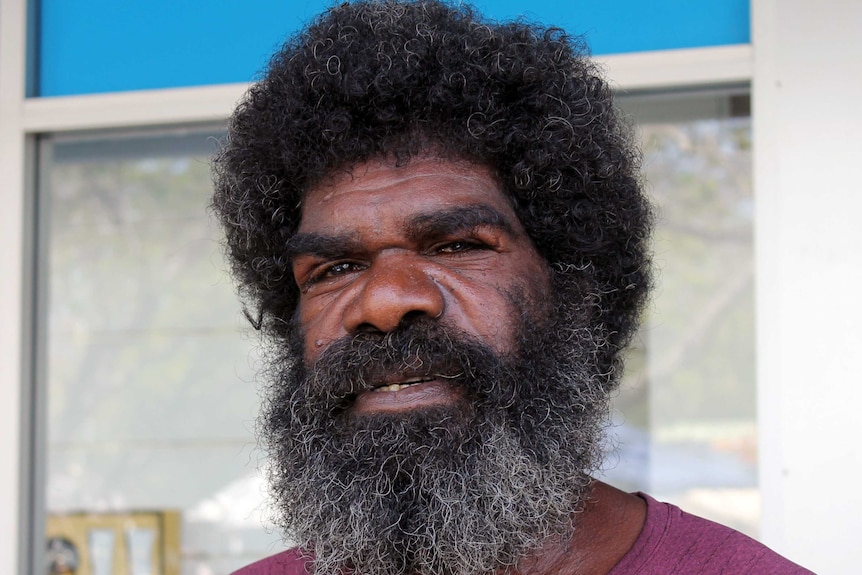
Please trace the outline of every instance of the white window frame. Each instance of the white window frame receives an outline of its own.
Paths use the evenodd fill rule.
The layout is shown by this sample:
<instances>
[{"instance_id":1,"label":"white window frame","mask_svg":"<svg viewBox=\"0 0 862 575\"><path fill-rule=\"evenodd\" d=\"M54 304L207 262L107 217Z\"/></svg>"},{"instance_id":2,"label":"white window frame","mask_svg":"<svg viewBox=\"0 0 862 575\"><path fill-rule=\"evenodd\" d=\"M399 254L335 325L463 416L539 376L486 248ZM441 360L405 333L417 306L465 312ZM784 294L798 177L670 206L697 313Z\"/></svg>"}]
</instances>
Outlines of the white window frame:
<instances>
[{"instance_id":1,"label":"white window frame","mask_svg":"<svg viewBox=\"0 0 862 575\"><path fill-rule=\"evenodd\" d=\"M0 217L0 392L0 490L0 573L22 573L33 551L27 548L34 518L29 517L34 483L31 441L34 413L38 413L32 397L34 300L32 286L35 246L35 174L35 136L77 131L223 123L249 85L236 84L65 97L25 98L27 0L2 0L0 8L0 184L3 211ZM750 83L754 68L752 47L748 45L676 50L597 57L614 87L622 92Z\"/></svg>"}]
</instances>

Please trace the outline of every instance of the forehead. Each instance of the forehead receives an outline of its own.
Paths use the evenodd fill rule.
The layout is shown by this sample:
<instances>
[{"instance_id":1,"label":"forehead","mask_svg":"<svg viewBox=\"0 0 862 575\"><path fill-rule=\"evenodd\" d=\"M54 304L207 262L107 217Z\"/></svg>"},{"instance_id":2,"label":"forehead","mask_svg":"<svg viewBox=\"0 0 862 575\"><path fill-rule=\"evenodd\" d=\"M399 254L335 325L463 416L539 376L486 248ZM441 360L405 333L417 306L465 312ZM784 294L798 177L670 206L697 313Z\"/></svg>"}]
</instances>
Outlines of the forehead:
<instances>
[{"instance_id":1,"label":"forehead","mask_svg":"<svg viewBox=\"0 0 862 575\"><path fill-rule=\"evenodd\" d=\"M322 225L327 226L337 225L354 226L361 222L356 220L381 215L391 218L410 218L419 213L431 213L459 206L484 205L496 210L514 225L520 227L512 206L491 170L480 164L429 157L418 157L399 167L389 160L374 160L356 165L351 170L334 174L309 190L304 199L300 232Z\"/></svg>"}]
</instances>

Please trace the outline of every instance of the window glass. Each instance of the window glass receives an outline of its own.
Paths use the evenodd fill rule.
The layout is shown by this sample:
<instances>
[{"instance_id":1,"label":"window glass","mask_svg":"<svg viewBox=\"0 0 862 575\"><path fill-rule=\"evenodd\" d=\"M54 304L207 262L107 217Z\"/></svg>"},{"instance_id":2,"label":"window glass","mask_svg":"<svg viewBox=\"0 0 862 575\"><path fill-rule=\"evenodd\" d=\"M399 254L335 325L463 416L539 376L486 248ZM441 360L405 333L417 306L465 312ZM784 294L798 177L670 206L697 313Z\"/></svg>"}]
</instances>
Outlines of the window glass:
<instances>
[{"instance_id":1,"label":"window glass","mask_svg":"<svg viewBox=\"0 0 862 575\"><path fill-rule=\"evenodd\" d=\"M627 375L616 403L618 453L609 459L607 477L625 488L644 490L661 499L674 502L691 512L706 516L756 536L759 522L759 500L756 471L756 434L753 249L753 201L751 181L751 120L748 94L700 92L622 97L621 105L636 121L643 148L644 178L657 207L657 224L653 248L656 289L645 313L644 323L629 356Z\"/></svg>"},{"instance_id":2,"label":"window glass","mask_svg":"<svg viewBox=\"0 0 862 575\"><path fill-rule=\"evenodd\" d=\"M154 572L169 575L222 575L282 548L281 535L269 527L253 427L258 407L256 340L244 320L222 257L217 226L206 210L211 190L208 160L219 132L187 130L158 133L44 139L41 217L45 279L41 333L46 409L44 495L49 562L78 566L77 574ZM654 248L657 288L629 357L627 375L615 403L615 450L606 463L605 478L628 490L642 490L755 535L759 518L756 467L752 260L751 129L746 96L726 92L628 96L621 103L638 123L644 149L645 178L658 207L658 227Z\"/></svg>"},{"instance_id":3,"label":"window glass","mask_svg":"<svg viewBox=\"0 0 862 575\"><path fill-rule=\"evenodd\" d=\"M208 163L216 133L182 132L164 135L47 141L42 155L48 159L46 198L48 276L46 345L47 375L47 449L45 497L49 543L58 552L73 547L82 566L77 573L102 573L96 565L114 565L114 573L161 573L226 573L269 552L281 538L262 529L260 502L263 490L256 471L258 455L251 431L257 409L253 340L239 335L242 318L232 284L225 271L216 227L206 209L212 189Z\"/></svg>"}]
</instances>

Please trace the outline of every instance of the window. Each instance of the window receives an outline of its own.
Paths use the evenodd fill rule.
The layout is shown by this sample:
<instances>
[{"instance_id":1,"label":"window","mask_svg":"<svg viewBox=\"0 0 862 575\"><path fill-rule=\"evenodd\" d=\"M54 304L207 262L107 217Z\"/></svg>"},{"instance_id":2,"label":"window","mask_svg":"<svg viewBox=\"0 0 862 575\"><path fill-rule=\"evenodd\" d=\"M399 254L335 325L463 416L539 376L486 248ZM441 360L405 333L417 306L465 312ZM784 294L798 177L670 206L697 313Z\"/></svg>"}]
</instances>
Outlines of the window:
<instances>
[{"instance_id":1,"label":"window","mask_svg":"<svg viewBox=\"0 0 862 575\"><path fill-rule=\"evenodd\" d=\"M644 322L629 357L627 373L617 403L619 452L609 460L608 478L624 488L644 490L661 499L675 502L691 513L705 515L756 537L759 523L759 497L757 487L753 247L753 202L751 178L751 121L747 91L726 91L639 95L621 98L622 107L637 121L644 154L644 173L648 190L657 207L657 224L653 247L656 287L645 314Z\"/></svg>"},{"instance_id":2,"label":"window","mask_svg":"<svg viewBox=\"0 0 862 575\"><path fill-rule=\"evenodd\" d=\"M49 555L54 561L77 561L79 574L136 564L169 575L222 575L281 548L281 535L265 526L267 513L253 430L257 409L255 337L249 333L220 253L218 230L206 210L211 190L208 160L220 131L188 129L153 132L55 137L41 140L42 175L40 222L43 265L39 364L46 366L38 382L45 392L44 503ZM627 95L621 105L639 122L648 187L660 210L654 251L658 286L629 359L629 370L616 403L618 449L607 461L606 477L623 488L644 491L754 534L758 523L755 421L750 123L745 92Z\"/></svg>"},{"instance_id":3,"label":"window","mask_svg":"<svg viewBox=\"0 0 862 575\"><path fill-rule=\"evenodd\" d=\"M261 528L261 488L252 429L257 407L254 340L240 335L242 316L221 256L216 227L205 209L212 190L208 162L217 134L195 130L164 133L45 140L41 149L48 166L43 200L47 266L46 318L43 355L47 366L47 458L45 472L46 527L57 551L73 545L81 563L80 573L97 573L96 561L119 568L133 560L156 573L226 573L273 550L281 536Z\"/></svg>"}]
</instances>

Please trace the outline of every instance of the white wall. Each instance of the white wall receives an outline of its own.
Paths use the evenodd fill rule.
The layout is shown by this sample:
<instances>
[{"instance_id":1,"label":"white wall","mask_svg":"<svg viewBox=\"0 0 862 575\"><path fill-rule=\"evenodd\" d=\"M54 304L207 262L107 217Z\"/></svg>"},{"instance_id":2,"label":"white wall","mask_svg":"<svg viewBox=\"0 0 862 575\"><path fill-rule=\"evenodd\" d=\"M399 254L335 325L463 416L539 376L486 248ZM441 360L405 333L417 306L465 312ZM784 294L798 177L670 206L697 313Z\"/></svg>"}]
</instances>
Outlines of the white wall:
<instances>
[{"instance_id":1,"label":"white wall","mask_svg":"<svg viewBox=\"0 0 862 575\"><path fill-rule=\"evenodd\" d=\"M862 188L859 183L862 155L862 3L855 0L808 1L754 0L752 18L754 61L753 108L757 213L758 346L763 537L768 544L820 574L858 573L862 564L862 492L858 485L862 475L862 299L857 294L862 286Z\"/></svg>"}]
</instances>

